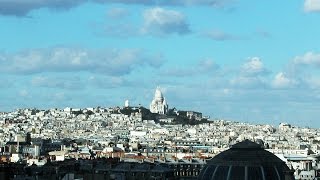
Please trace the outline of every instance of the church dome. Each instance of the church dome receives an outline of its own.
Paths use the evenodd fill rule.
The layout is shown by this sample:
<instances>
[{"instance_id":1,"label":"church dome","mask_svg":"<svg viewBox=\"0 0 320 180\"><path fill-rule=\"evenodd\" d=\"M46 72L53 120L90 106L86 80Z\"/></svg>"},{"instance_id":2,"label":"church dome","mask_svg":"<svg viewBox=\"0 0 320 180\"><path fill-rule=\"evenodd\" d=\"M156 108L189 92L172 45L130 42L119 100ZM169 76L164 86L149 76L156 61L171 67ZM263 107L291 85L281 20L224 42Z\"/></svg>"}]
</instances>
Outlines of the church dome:
<instances>
[{"instance_id":1,"label":"church dome","mask_svg":"<svg viewBox=\"0 0 320 180\"><path fill-rule=\"evenodd\" d=\"M160 88L157 88L155 92L155 96L154 99L157 100L161 100L162 101L163 100L163 96L161 91Z\"/></svg>"},{"instance_id":2,"label":"church dome","mask_svg":"<svg viewBox=\"0 0 320 180\"><path fill-rule=\"evenodd\" d=\"M233 179L242 180L294 180L293 174L285 163L280 159L276 156L270 152L263 149L261 145L255 143L249 140L245 140L232 146L231 148L219 154L212 159L208 161L206 165L202 170L198 177L198 180L235 180Z\"/></svg>"},{"instance_id":3,"label":"church dome","mask_svg":"<svg viewBox=\"0 0 320 180\"><path fill-rule=\"evenodd\" d=\"M155 93L154 98L150 104L150 112L155 113L162 114L166 114L168 111L168 105L164 98L162 93L159 87L157 87L155 91Z\"/></svg>"}]
</instances>

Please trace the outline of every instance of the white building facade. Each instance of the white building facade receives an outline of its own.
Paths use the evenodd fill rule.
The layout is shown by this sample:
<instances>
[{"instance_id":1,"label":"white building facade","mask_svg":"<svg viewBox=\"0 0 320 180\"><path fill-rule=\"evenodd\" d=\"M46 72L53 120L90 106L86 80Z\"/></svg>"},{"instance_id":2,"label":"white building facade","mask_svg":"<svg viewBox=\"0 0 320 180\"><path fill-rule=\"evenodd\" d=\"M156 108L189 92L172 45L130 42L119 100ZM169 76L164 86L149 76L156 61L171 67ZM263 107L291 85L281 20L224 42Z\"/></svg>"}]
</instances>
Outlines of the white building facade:
<instances>
[{"instance_id":1,"label":"white building facade","mask_svg":"<svg viewBox=\"0 0 320 180\"><path fill-rule=\"evenodd\" d=\"M150 106L150 110L152 113L165 114L168 112L168 105L159 87L158 86L155 92L154 98L151 103Z\"/></svg>"}]
</instances>

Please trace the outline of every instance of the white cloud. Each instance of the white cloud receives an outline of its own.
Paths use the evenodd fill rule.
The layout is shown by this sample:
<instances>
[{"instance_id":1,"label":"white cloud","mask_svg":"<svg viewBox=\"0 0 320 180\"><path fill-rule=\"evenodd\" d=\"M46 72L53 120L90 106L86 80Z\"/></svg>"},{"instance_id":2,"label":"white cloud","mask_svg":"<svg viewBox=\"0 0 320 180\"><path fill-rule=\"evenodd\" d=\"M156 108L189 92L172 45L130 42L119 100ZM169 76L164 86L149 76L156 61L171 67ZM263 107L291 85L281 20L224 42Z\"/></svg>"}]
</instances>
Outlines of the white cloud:
<instances>
[{"instance_id":1,"label":"white cloud","mask_svg":"<svg viewBox=\"0 0 320 180\"><path fill-rule=\"evenodd\" d=\"M319 54L312 52L308 52L306 53L302 56L296 56L294 59L294 64L299 65L304 65L319 66L320 68L320 52ZM319 1L320 3L320 0Z\"/></svg>"},{"instance_id":2,"label":"white cloud","mask_svg":"<svg viewBox=\"0 0 320 180\"><path fill-rule=\"evenodd\" d=\"M0 0L0 15L26 16L29 12L37 9L46 8L51 9L66 10L88 2L98 3L103 4L117 3L128 4L135 4L151 6L195 6L197 5L213 7L222 8L234 3L235 0L166 0L162 1L156 0ZM119 14L119 10L117 13L116 14Z\"/></svg>"},{"instance_id":3,"label":"white cloud","mask_svg":"<svg viewBox=\"0 0 320 180\"><path fill-rule=\"evenodd\" d=\"M152 67L156 68L162 65L163 59L161 55L148 53L140 49L125 49L121 50L117 49L102 49L68 48L61 48L33 49L11 54L2 54L3 57L0 62L0 72L23 73L30 73L28 74L43 72L64 72L83 71L106 74L113 75L124 75L130 73L136 68L143 66Z\"/></svg>"},{"instance_id":4,"label":"white cloud","mask_svg":"<svg viewBox=\"0 0 320 180\"><path fill-rule=\"evenodd\" d=\"M304 10L307 12L320 12L320 0L305 0L304 5Z\"/></svg>"},{"instance_id":5,"label":"white cloud","mask_svg":"<svg viewBox=\"0 0 320 180\"><path fill-rule=\"evenodd\" d=\"M149 34L159 35L174 34L174 33L179 34L185 34L190 32L189 26L184 15L181 13L177 11L171 10L166 10L162 8L156 7L158 8L152 8L145 11L143 15L144 19L144 24L142 29L142 33Z\"/></svg>"},{"instance_id":6,"label":"white cloud","mask_svg":"<svg viewBox=\"0 0 320 180\"><path fill-rule=\"evenodd\" d=\"M287 71L294 79L298 80L300 86L301 85L303 84L303 86L312 89L318 89L320 86L320 82L318 77L319 75L318 71L320 67L320 53L317 53L310 51L302 55L297 56L293 58L293 60L289 63Z\"/></svg>"},{"instance_id":7,"label":"white cloud","mask_svg":"<svg viewBox=\"0 0 320 180\"><path fill-rule=\"evenodd\" d=\"M87 0L36 0L22 0L24 1L18 0L0 0L0 14L5 15L25 16L26 15L31 11L37 9L43 8L62 9L68 9L76 6L83 3L87 2Z\"/></svg>"},{"instance_id":8,"label":"white cloud","mask_svg":"<svg viewBox=\"0 0 320 180\"><path fill-rule=\"evenodd\" d=\"M159 36L163 36L171 34L177 34L181 35L186 34L191 32L185 16L180 12L172 10L168 10L158 7L154 8L149 8L143 12L143 23L138 25L125 21L118 21L114 23L97 24L95 28L97 34L112 36L125 37L123 38L134 36L152 35ZM124 13L122 9L113 9L108 12L108 16L114 18L120 16Z\"/></svg>"},{"instance_id":9,"label":"white cloud","mask_svg":"<svg viewBox=\"0 0 320 180\"><path fill-rule=\"evenodd\" d=\"M245 75L261 75L265 74L269 72L264 66L263 62L258 57L254 57L242 65L241 70Z\"/></svg>"},{"instance_id":10,"label":"white cloud","mask_svg":"<svg viewBox=\"0 0 320 180\"><path fill-rule=\"evenodd\" d=\"M285 73L281 72L277 73L279 74L276 74L272 82L272 87L276 88L277 89L282 89L291 88L297 85L298 83L295 79L288 77Z\"/></svg>"}]
</instances>

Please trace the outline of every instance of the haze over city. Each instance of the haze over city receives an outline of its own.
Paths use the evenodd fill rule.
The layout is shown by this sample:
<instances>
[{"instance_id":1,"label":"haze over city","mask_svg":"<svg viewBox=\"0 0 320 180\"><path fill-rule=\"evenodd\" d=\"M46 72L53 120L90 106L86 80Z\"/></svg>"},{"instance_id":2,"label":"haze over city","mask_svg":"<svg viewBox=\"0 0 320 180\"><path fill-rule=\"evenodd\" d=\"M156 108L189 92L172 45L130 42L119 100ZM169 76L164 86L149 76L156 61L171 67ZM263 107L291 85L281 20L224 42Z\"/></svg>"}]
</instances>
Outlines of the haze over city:
<instances>
[{"instance_id":1,"label":"haze over city","mask_svg":"<svg viewBox=\"0 0 320 180\"><path fill-rule=\"evenodd\" d=\"M38 0L18 1L0 0L0 111L11 111L17 108L50 108L112 106L123 106L125 100L129 99L131 104L148 107L153 97L155 88L159 85L171 108L199 111L211 117L245 122L277 125L281 122L304 126L320 128L318 121L320 82L319 70L320 64L319 34L320 0L281 1L227 0L115 0L62 0L52 1Z\"/></svg>"}]
</instances>

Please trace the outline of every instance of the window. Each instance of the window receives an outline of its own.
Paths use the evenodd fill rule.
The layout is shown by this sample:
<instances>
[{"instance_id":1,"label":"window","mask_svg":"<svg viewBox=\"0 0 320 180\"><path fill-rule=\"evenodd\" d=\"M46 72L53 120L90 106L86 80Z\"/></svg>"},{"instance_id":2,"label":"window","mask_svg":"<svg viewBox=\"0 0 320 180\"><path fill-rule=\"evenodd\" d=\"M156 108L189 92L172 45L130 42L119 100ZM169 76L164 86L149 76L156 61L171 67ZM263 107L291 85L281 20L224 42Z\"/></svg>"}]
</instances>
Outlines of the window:
<instances>
[{"instance_id":1,"label":"window","mask_svg":"<svg viewBox=\"0 0 320 180\"><path fill-rule=\"evenodd\" d=\"M216 168L216 166L210 165L206 167L205 166L203 170L199 176L199 177L203 177L201 178L199 179L205 180L209 180L211 179L214 172Z\"/></svg>"},{"instance_id":2,"label":"window","mask_svg":"<svg viewBox=\"0 0 320 180\"><path fill-rule=\"evenodd\" d=\"M223 180L227 179L229 170L229 166L218 166L218 167L214 175L214 178L212 179L219 180Z\"/></svg>"}]
</instances>

